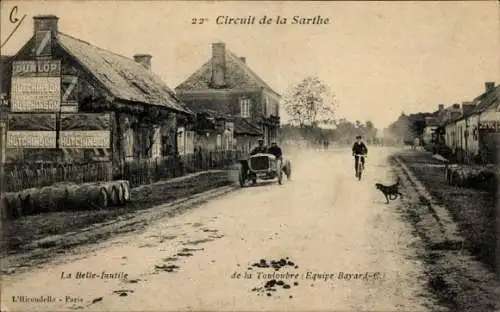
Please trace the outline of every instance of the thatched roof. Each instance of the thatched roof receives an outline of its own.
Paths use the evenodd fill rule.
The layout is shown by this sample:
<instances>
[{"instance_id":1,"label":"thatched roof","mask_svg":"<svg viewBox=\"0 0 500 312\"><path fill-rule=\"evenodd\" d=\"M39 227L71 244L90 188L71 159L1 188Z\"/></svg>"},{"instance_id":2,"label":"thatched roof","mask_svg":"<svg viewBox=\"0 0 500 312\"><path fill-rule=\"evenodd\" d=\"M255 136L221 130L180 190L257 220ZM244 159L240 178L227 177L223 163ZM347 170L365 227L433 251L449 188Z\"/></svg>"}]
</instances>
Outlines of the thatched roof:
<instances>
[{"instance_id":1,"label":"thatched roof","mask_svg":"<svg viewBox=\"0 0 500 312\"><path fill-rule=\"evenodd\" d=\"M192 112L182 104L173 91L163 82L161 78L145 67L131 59L100 48L83 41L59 32L57 40L61 47L86 69L115 97L122 100L143 103L149 105L161 106L181 113L192 114Z\"/></svg>"},{"instance_id":2,"label":"thatched roof","mask_svg":"<svg viewBox=\"0 0 500 312\"><path fill-rule=\"evenodd\" d=\"M240 58L226 48L225 53L225 69L225 81L226 85L222 90L239 89L244 89L265 88L279 96L280 95L276 92L245 63ZM212 73L212 62L215 60L212 58L178 86L174 89L181 92L198 91L213 89L211 85Z\"/></svg>"}]
</instances>

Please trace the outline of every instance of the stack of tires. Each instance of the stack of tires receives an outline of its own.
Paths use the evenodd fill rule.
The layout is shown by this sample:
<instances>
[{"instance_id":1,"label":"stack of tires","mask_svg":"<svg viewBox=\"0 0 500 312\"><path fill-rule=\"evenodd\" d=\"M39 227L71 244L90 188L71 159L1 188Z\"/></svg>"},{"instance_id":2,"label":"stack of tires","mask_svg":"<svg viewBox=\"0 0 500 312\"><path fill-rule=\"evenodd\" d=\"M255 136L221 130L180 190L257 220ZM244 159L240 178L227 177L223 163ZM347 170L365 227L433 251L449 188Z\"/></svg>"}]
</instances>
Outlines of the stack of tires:
<instances>
[{"instance_id":1,"label":"stack of tires","mask_svg":"<svg viewBox=\"0 0 500 312\"><path fill-rule=\"evenodd\" d=\"M61 211L92 210L100 210L118 206L122 206L130 201L130 185L128 181L121 180L108 182L77 184L64 182L41 188L34 188L28 189L18 192L6 193L2 199L2 219L14 219L24 216L42 213Z\"/></svg>"}]
</instances>

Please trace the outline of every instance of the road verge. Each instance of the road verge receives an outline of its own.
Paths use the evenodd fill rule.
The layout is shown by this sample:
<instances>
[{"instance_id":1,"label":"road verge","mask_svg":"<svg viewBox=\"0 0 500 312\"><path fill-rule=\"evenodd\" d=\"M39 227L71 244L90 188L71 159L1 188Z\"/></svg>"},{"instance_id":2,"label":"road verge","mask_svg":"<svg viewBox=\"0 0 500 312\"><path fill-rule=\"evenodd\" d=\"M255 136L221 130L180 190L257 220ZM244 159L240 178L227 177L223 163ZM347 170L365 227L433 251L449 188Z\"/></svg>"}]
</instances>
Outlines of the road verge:
<instances>
[{"instance_id":1,"label":"road verge","mask_svg":"<svg viewBox=\"0 0 500 312\"><path fill-rule=\"evenodd\" d=\"M469 252L464 246L465 241L446 206L440 204L436 201L423 184L400 158L396 156L392 158L395 173L400 177L405 190L402 205L403 213L412 225L425 244L425 250L422 250L420 256L426 265L426 274L428 278L428 285L442 305L453 311L497 311L500 307L498 300L500 296L500 287L495 275L491 270L473 256Z\"/></svg>"},{"instance_id":2,"label":"road verge","mask_svg":"<svg viewBox=\"0 0 500 312\"><path fill-rule=\"evenodd\" d=\"M224 195L234 190L236 186L226 172L216 172L212 174L197 174L192 177L181 178L176 181L161 181L158 185L142 186L132 191L132 195L136 197L140 196L144 197L134 203L144 205L143 207L127 207L125 211L112 211L113 215L107 215L107 218L101 218L100 222L90 222L95 220L90 218L84 223L80 223L80 228L73 228L62 233L51 235L44 235L26 242L18 249L3 256L2 269L6 274L18 271L24 266L30 266L43 263L80 245L97 243L113 236L124 233L144 230L146 226L162 218L174 216L199 206L207 201ZM56 226L58 222L68 221L67 218L52 219L48 216L44 216L45 227ZM163 198L165 203L161 204L157 202ZM16 232L12 233L8 236L13 237ZM3 240L10 239L4 235ZM171 197L166 198L165 192ZM68 225L63 228L68 229Z\"/></svg>"}]
</instances>

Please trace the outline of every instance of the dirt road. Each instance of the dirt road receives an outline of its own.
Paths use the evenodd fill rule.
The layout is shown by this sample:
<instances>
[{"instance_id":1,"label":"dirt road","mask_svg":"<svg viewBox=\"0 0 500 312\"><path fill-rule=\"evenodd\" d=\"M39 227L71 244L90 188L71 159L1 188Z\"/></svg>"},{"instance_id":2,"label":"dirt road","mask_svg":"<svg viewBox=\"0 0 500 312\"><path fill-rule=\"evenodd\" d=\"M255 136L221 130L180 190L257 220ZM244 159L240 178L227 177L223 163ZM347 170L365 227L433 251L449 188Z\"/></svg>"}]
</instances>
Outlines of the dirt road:
<instances>
[{"instance_id":1,"label":"dirt road","mask_svg":"<svg viewBox=\"0 0 500 312\"><path fill-rule=\"evenodd\" d=\"M386 205L383 197L374 187L375 182L390 183L394 180L387 159L388 151L372 149L364 179L358 182L354 176L352 159L348 150L303 153L292 157L294 171L292 179L280 186L276 183L260 185L239 190L173 219L159 220L143 233L118 237L103 244L98 248L76 256L65 256L63 263L49 265L22 275L7 276L3 282L2 310L51 311L78 309L96 311L157 310L335 310L434 311L440 309L426 289L423 264L416 256L416 250L421 247L421 241L412 233L411 226L403 221L396 210L398 200ZM20 302L38 299L46 302Z\"/></svg>"}]
</instances>

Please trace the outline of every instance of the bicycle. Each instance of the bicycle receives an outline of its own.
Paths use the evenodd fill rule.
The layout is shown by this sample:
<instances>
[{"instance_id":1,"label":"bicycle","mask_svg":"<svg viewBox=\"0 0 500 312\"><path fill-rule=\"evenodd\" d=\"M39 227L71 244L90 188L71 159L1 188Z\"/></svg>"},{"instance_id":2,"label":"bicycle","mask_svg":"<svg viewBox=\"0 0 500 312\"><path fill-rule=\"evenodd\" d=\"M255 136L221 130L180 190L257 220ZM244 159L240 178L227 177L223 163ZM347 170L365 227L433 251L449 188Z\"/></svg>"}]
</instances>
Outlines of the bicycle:
<instances>
[{"instance_id":1,"label":"bicycle","mask_svg":"<svg viewBox=\"0 0 500 312\"><path fill-rule=\"evenodd\" d=\"M361 180L363 168L363 164L362 159L367 157L367 155L359 154L355 154L354 156L359 158L358 161L356 169L356 177L359 179L357 180Z\"/></svg>"}]
</instances>

